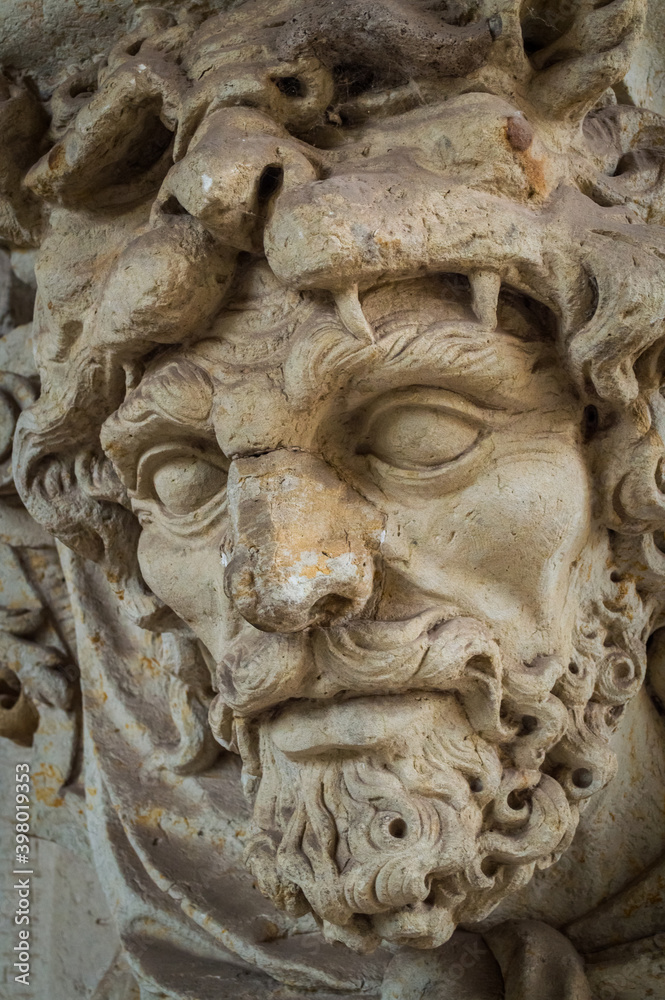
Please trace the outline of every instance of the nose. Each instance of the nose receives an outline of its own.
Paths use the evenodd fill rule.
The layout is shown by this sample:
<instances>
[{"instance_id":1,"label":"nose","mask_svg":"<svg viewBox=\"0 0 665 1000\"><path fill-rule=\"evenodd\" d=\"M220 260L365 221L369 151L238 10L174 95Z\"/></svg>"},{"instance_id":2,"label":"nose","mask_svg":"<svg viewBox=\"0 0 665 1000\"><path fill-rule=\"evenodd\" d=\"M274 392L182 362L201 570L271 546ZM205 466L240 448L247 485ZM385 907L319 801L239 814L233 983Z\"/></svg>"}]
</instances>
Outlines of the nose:
<instances>
[{"instance_id":1,"label":"nose","mask_svg":"<svg viewBox=\"0 0 665 1000\"><path fill-rule=\"evenodd\" d=\"M231 529L224 588L242 616L261 631L295 632L314 624L325 625L360 614L371 598L374 588L375 557L380 541L382 518L373 506L339 478L328 464L310 453L279 450L261 456L237 459L230 466L227 490Z\"/></svg>"}]
</instances>

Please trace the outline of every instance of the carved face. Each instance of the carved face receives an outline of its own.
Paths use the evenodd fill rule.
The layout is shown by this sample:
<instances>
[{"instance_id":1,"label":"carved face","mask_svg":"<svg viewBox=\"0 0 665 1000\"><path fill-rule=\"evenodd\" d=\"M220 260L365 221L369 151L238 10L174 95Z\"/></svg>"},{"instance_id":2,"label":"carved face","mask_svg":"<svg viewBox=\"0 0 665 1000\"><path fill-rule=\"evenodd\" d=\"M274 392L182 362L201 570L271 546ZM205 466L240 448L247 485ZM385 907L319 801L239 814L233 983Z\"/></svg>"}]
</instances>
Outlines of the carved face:
<instances>
[{"instance_id":1,"label":"carved face","mask_svg":"<svg viewBox=\"0 0 665 1000\"><path fill-rule=\"evenodd\" d=\"M301 912L304 895L331 935L367 948L383 937L431 945L447 939L457 920L482 914L556 851L575 825L563 789L540 768L568 725L564 706L549 694L557 678L570 674L586 580L607 561L606 544L591 528L589 479L582 440L583 406L564 378L538 311L517 295L501 296L496 330L482 325L471 310L469 283L457 277L434 276L389 283L365 292L362 307L377 336L371 345L354 340L325 301L291 297L257 264L244 277L243 312L219 316L226 335L161 358L105 426L102 441L127 486L142 527L138 557L146 583L197 633L214 661L218 691L211 720L219 739L243 755L248 789L255 793L259 835L248 855L262 887L277 903ZM259 338L250 310L261 304L278 322ZM584 788L603 778L589 771L575 779Z\"/></svg>"},{"instance_id":2,"label":"carved face","mask_svg":"<svg viewBox=\"0 0 665 1000\"><path fill-rule=\"evenodd\" d=\"M156 366L106 427L106 450L117 455L143 527L139 556L146 581L196 632L218 661L243 619L257 630L286 634L357 619L404 620L436 607L440 618L470 614L489 624L509 655L521 661L560 651L566 657L576 605L570 606L570 575L589 537L589 485L581 444L583 407L569 388L535 317L507 299L497 331L486 330L471 313L467 284L436 277L387 285L366 295L363 305L381 337L376 345L361 347L321 305L314 306L303 330L280 344L270 343L273 359L253 358L253 343L243 344L240 360L218 342L205 342Z\"/></svg>"}]
</instances>

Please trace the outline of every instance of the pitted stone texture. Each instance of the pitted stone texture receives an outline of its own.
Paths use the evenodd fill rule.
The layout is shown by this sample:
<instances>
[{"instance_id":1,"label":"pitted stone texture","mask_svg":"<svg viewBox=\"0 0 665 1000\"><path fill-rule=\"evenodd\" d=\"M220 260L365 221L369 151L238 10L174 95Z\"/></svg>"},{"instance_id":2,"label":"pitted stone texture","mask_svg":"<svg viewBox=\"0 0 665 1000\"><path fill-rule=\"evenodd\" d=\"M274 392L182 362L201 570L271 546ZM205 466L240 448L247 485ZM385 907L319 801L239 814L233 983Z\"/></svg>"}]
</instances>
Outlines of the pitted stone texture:
<instances>
[{"instance_id":1,"label":"pitted stone texture","mask_svg":"<svg viewBox=\"0 0 665 1000\"><path fill-rule=\"evenodd\" d=\"M561 4L512 0L377 0L372 4L252 0L214 17L182 7L143 10L102 59L64 68L47 104L11 66L4 75L0 117L7 127L0 162L3 238L16 247L37 246L34 342L41 394L12 329L1 347L17 360L5 384L15 395L2 473L9 504L57 538L59 555L40 560L25 543L12 579L28 574L60 639L53 662L15 664L39 710L34 752L53 754L55 778L40 770L40 794L52 810L85 795L87 834L126 952L107 973L110 990L132 969L143 994L208 1000L245 989L259 996L433 996L474 989L516 1000L538 995L581 1000L606 979L607 955L585 973L584 956L609 948L607 915L628 890L645 908L617 942L648 988L659 967L650 939L660 930L659 876L664 802L661 637L665 602L663 344L665 337L665 125L656 112L614 102L640 40L647 0ZM469 979L452 984L444 956L467 953L458 928L486 935ZM8 618L13 650L33 641Z\"/></svg>"}]
</instances>

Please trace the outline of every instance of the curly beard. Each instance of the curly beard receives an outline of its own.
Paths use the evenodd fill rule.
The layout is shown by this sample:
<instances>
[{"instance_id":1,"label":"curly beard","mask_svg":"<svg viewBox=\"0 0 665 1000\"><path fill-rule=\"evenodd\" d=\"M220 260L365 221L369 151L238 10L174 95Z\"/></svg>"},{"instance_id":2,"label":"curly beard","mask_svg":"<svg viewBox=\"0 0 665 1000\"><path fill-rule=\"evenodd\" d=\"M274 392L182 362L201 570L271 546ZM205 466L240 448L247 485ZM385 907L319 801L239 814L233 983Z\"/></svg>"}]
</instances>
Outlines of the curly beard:
<instances>
[{"instance_id":1,"label":"curly beard","mask_svg":"<svg viewBox=\"0 0 665 1000\"><path fill-rule=\"evenodd\" d=\"M575 824L565 795L555 779L534 771L527 775L502 766L498 748L475 736L454 694L398 698L409 735L409 746L364 753L302 761L289 760L273 741L269 724L260 733L260 753L263 771L253 814L260 829L248 846L247 863L265 894L294 913L311 909L321 921L325 935L363 951L373 948L383 939L423 947L435 947L449 938L460 919L480 918L507 892L528 880L537 860L561 848ZM492 816L491 830L483 818L488 810Z\"/></svg>"},{"instance_id":2,"label":"curly beard","mask_svg":"<svg viewBox=\"0 0 665 1000\"><path fill-rule=\"evenodd\" d=\"M583 805L614 774L615 760L608 743L625 703L639 690L645 671L645 611L633 587L610 584L604 599L587 605L578 620L572 644L576 657L543 656L530 664L505 663L486 626L471 618L457 618L422 629L418 623L359 622L298 637L262 637L249 654L238 647L234 653L235 672L221 675L219 702L210 717L219 731L220 705L233 706L235 740L243 758L246 787L254 799L255 832L247 846L246 861L262 892L278 906L296 915L312 911L327 938L367 952L384 940L426 949L444 944L458 924L482 920L508 894L527 883L535 870L553 864L571 843ZM294 652L328 679L326 699L279 700L277 641L282 657ZM251 715L246 709L266 690L274 703ZM313 693L300 678L305 699Z\"/></svg>"}]
</instances>

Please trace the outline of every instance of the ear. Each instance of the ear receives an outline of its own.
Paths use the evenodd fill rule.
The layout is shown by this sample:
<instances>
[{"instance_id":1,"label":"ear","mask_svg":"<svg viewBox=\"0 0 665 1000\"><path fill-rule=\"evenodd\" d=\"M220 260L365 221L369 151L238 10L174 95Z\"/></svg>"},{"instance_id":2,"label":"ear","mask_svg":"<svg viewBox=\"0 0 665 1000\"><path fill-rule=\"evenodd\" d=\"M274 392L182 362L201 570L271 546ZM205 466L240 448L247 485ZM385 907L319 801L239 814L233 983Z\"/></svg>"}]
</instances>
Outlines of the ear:
<instances>
[{"instance_id":1,"label":"ear","mask_svg":"<svg viewBox=\"0 0 665 1000\"><path fill-rule=\"evenodd\" d=\"M169 68L161 59L156 67L140 71L134 60L120 66L80 110L73 123L59 142L28 171L25 182L28 189L36 196L46 201L81 204L134 199L158 186L171 164L172 133L175 126L175 109L179 101L180 74L177 67Z\"/></svg>"},{"instance_id":2,"label":"ear","mask_svg":"<svg viewBox=\"0 0 665 1000\"><path fill-rule=\"evenodd\" d=\"M66 79L55 91L50 103L52 118L49 138L58 140L40 161L33 155L25 184L35 195L45 201L83 204L131 201L157 188L171 163L172 135L176 126L185 80L178 63L179 54L194 28L188 23L177 25L172 15L163 10L148 8L139 13L139 24L134 31L120 39L98 71L92 63Z\"/></svg>"},{"instance_id":3,"label":"ear","mask_svg":"<svg viewBox=\"0 0 665 1000\"><path fill-rule=\"evenodd\" d=\"M536 73L531 86L530 97L554 117L580 123L608 88L623 78L629 67L631 57L642 30L646 13L646 0L577 0L573 3L557 5L542 1L523 4L522 26L525 50Z\"/></svg>"},{"instance_id":4,"label":"ear","mask_svg":"<svg viewBox=\"0 0 665 1000\"><path fill-rule=\"evenodd\" d=\"M645 222L665 225L665 118L654 112L626 105L615 105L591 113L584 122L584 133L587 145L598 168L596 172L579 178L581 188L600 206L625 205Z\"/></svg>"}]
</instances>

